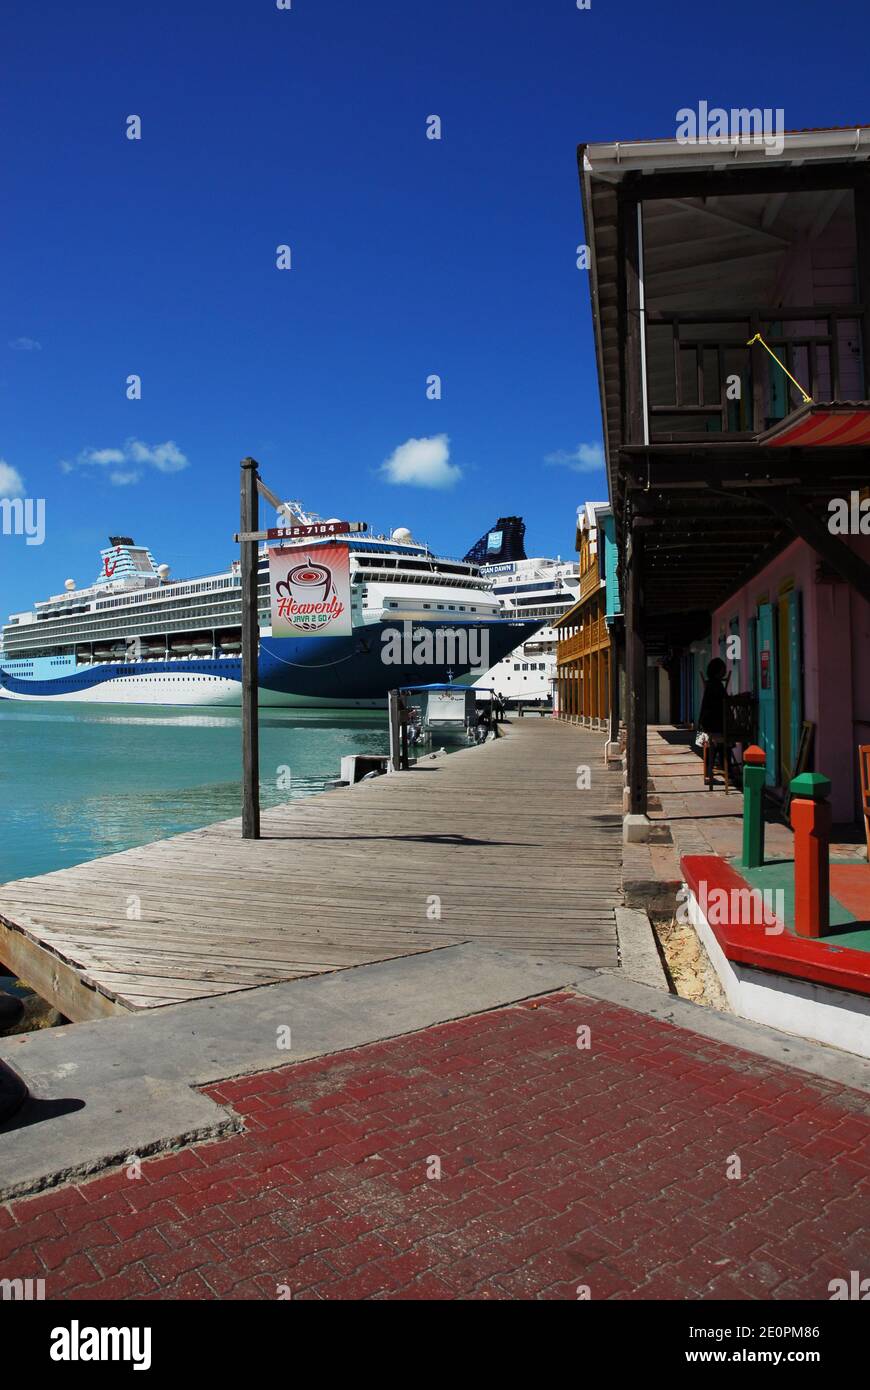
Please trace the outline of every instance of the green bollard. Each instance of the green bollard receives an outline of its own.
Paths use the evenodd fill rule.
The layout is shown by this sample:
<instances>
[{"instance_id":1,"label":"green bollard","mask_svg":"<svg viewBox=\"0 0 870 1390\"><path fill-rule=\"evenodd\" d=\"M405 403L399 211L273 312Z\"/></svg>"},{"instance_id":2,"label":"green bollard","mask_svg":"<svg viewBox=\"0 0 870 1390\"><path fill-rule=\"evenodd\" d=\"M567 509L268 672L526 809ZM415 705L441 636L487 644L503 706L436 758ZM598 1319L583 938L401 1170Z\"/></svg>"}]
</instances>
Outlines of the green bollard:
<instances>
[{"instance_id":1,"label":"green bollard","mask_svg":"<svg viewBox=\"0 0 870 1390\"><path fill-rule=\"evenodd\" d=\"M765 783L765 752L755 744L744 749L743 760L743 829L742 866L746 868L760 867L764 862L764 823L762 811L763 790Z\"/></svg>"}]
</instances>

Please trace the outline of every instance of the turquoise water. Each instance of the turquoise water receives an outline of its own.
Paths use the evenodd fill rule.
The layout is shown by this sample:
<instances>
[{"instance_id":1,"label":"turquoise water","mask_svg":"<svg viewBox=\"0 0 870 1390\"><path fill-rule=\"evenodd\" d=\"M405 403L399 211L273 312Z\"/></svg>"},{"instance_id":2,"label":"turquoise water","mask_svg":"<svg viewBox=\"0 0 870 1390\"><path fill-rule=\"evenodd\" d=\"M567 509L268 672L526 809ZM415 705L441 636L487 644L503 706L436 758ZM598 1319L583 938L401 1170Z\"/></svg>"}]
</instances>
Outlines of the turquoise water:
<instances>
[{"instance_id":1,"label":"turquoise water","mask_svg":"<svg viewBox=\"0 0 870 1390\"><path fill-rule=\"evenodd\" d=\"M240 724L238 711L0 702L0 882L47 872L240 814ZM260 715L261 802L264 808L322 790L340 774L341 756L351 753L387 753L386 714L324 716L272 709Z\"/></svg>"}]
</instances>

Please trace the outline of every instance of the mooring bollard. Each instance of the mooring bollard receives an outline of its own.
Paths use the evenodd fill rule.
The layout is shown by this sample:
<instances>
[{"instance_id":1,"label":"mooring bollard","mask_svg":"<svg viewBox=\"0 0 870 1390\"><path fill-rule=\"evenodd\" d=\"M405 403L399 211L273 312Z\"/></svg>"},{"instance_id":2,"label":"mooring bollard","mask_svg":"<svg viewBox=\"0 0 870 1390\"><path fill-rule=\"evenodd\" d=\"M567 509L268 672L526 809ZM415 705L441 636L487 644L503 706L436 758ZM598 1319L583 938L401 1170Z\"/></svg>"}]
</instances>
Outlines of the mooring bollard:
<instances>
[{"instance_id":1,"label":"mooring bollard","mask_svg":"<svg viewBox=\"0 0 870 1390\"><path fill-rule=\"evenodd\" d=\"M743 752L743 829L742 866L748 868L760 867L764 862L764 840L763 791L766 774L765 770L766 756L764 750L756 745L750 745Z\"/></svg>"},{"instance_id":2,"label":"mooring bollard","mask_svg":"<svg viewBox=\"0 0 870 1390\"><path fill-rule=\"evenodd\" d=\"M803 773L789 783L792 798L790 815L794 836L795 908L795 932L803 937L818 938L828 930L830 918L830 891L829 848L831 825L831 808L828 799L831 787L830 779L818 773Z\"/></svg>"}]
</instances>

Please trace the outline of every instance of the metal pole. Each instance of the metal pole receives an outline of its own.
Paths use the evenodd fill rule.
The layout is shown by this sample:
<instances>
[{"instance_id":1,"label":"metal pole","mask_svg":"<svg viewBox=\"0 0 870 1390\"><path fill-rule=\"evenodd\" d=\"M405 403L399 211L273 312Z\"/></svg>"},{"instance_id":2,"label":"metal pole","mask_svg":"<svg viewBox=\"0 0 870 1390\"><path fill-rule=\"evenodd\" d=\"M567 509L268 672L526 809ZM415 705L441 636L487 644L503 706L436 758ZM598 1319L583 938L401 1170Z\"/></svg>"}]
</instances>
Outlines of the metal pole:
<instances>
[{"instance_id":1,"label":"metal pole","mask_svg":"<svg viewBox=\"0 0 870 1390\"><path fill-rule=\"evenodd\" d=\"M399 717L399 690L388 691L389 746L390 765L393 772L401 770L402 761L401 756L400 724Z\"/></svg>"},{"instance_id":2,"label":"metal pole","mask_svg":"<svg viewBox=\"0 0 870 1390\"><path fill-rule=\"evenodd\" d=\"M260 835L258 696L259 617L258 610L258 542L242 540L241 545L241 588L242 610L241 653L242 677L242 743L243 779L242 838L258 839ZM242 533L254 533L258 528L257 462L249 457L241 460L241 500L240 529Z\"/></svg>"}]
</instances>

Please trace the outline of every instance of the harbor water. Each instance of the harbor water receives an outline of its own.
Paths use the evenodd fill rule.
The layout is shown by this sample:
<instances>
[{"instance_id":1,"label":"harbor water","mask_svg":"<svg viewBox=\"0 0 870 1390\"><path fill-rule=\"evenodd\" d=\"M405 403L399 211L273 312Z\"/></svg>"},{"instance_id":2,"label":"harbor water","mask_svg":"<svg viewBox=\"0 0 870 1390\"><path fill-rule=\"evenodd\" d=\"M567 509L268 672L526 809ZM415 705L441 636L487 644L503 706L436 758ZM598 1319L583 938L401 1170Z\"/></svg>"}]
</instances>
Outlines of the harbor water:
<instances>
[{"instance_id":1,"label":"harbor water","mask_svg":"<svg viewBox=\"0 0 870 1390\"><path fill-rule=\"evenodd\" d=\"M239 711L0 701L0 794L2 809L0 840L0 882L46 873L240 814L241 733ZM339 777L341 757L351 753L384 754L389 750L385 714L268 710L260 715L261 804L264 808L323 790Z\"/></svg>"}]
</instances>

